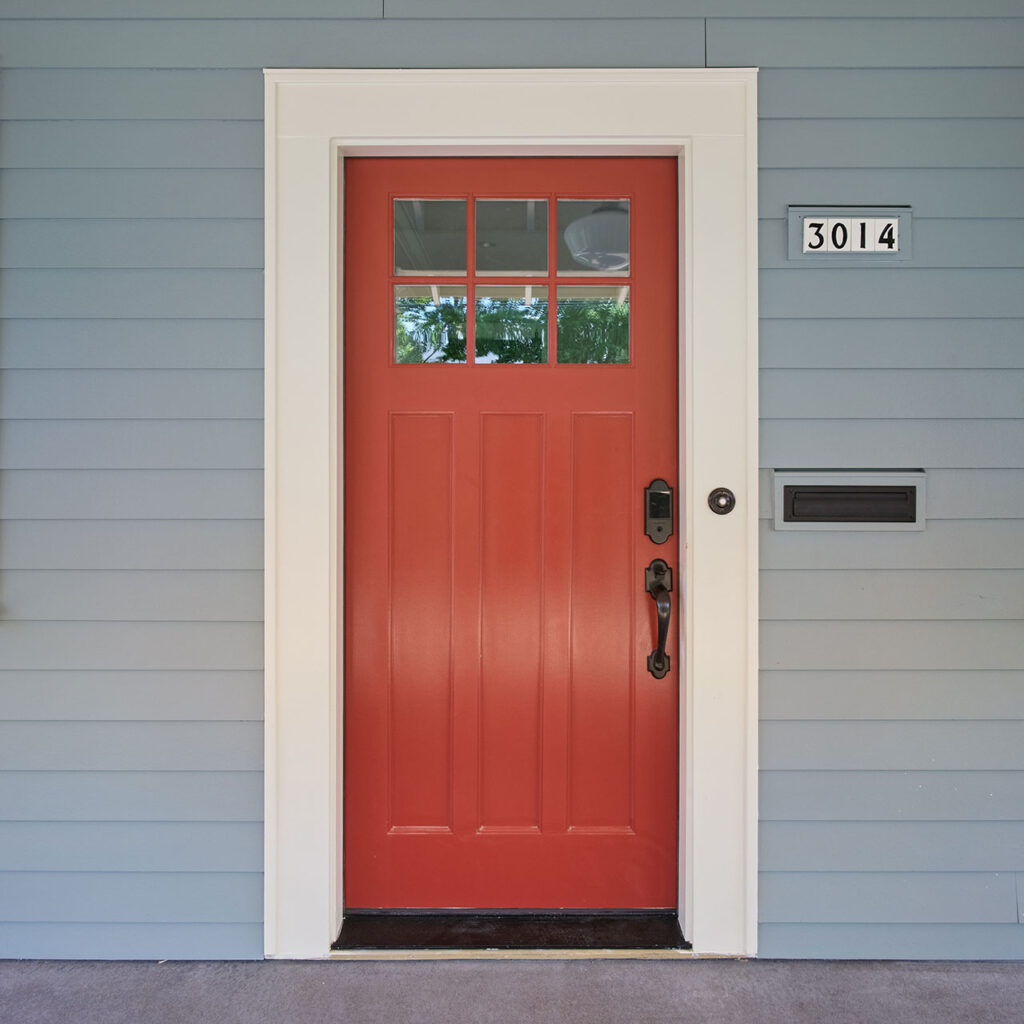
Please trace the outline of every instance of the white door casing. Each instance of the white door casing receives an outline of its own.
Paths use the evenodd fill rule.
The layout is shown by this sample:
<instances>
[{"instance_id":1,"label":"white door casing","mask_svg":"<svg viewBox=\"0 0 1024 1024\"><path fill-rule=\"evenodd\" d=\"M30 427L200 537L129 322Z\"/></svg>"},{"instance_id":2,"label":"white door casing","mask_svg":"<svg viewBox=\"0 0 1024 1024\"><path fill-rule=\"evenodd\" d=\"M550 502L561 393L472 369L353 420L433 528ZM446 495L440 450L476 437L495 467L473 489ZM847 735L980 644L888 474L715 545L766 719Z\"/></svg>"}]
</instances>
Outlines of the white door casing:
<instances>
[{"instance_id":1,"label":"white door casing","mask_svg":"<svg viewBox=\"0 0 1024 1024\"><path fill-rule=\"evenodd\" d=\"M680 162L680 467L684 678L681 756L680 906L684 933L699 954L756 954L757 792L757 331L756 70L746 69L420 70L273 70L265 71L266 118L265 477L265 955L275 957L326 957L341 921L339 696L342 670L339 601L343 577L341 440L340 311L344 296L339 245L340 168L346 155L676 155ZM723 517L708 509L707 494L720 485L736 492L737 508ZM453 135L447 111L456 111L466 131Z\"/></svg>"}]
</instances>

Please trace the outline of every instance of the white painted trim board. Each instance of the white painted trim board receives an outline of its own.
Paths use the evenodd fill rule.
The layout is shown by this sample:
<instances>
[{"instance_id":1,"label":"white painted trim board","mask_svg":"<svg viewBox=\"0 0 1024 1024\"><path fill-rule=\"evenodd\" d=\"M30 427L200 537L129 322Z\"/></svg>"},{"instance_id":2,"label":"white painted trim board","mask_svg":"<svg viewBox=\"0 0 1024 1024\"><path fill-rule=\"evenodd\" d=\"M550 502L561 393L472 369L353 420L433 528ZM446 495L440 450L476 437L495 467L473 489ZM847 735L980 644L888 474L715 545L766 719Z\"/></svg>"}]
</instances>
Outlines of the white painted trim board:
<instances>
[{"instance_id":1,"label":"white painted trim board","mask_svg":"<svg viewBox=\"0 0 1024 1024\"><path fill-rule=\"evenodd\" d=\"M266 70L266 484L266 641L265 954L270 957L325 957L341 919L339 812L340 773L338 596L344 568L338 532L343 482L339 473L340 400L338 318L344 294L338 255L339 163L347 155L492 155L675 154L680 160L681 421L683 566L685 691L681 727L681 862L683 929L697 954L756 954L757 787L757 419L756 72L749 69L586 69L578 70ZM421 113L458 108L466 125L488 124L487 137L453 136ZM716 486L731 486L739 502L728 517L711 513L705 497Z\"/></svg>"}]
</instances>

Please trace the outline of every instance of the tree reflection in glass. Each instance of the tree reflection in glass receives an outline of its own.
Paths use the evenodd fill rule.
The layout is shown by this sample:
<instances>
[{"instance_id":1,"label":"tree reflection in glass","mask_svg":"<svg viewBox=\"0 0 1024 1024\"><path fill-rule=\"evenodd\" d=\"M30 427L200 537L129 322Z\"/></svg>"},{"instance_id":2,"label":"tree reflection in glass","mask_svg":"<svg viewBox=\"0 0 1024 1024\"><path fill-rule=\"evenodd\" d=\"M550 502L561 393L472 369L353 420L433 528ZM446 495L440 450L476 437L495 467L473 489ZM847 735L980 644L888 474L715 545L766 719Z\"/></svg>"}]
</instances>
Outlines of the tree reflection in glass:
<instances>
[{"instance_id":1,"label":"tree reflection in glass","mask_svg":"<svg viewBox=\"0 0 1024 1024\"><path fill-rule=\"evenodd\" d=\"M557 312L557 358L559 363L629 363L629 310L628 287L606 286L567 286L558 289Z\"/></svg>"},{"instance_id":2,"label":"tree reflection in glass","mask_svg":"<svg viewBox=\"0 0 1024 1024\"><path fill-rule=\"evenodd\" d=\"M466 288L461 286L437 285L395 286L395 331L394 350L396 363L466 363Z\"/></svg>"},{"instance_id":3,"label":"tree reflection in glass","mask_svg":"<svg viewBox=\"0 0 1024 1024\"><path fill-rule=\"evenodd\" d=\"M476 298L475 341L476 363L547 363L548 291L546 287L526 285L522 286L494 286L478 289Z\"/></svg>"}]
</instances>

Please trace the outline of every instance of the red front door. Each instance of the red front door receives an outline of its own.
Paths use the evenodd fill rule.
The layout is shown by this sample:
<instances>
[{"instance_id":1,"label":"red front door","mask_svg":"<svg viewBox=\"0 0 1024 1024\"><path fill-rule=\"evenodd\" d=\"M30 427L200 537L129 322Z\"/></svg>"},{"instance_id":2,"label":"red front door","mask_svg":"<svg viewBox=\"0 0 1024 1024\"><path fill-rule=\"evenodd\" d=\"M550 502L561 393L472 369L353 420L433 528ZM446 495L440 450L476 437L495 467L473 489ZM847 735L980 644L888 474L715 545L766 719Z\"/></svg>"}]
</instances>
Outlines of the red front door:
<instances>
[{"instance_id":1,"label":"red front door","mask_svg":"<svg viewBox=\"0 0 1024 1024\"><path fill-rule=\"evenodd\" d=\"M661 557L679 576L676 537L657 545L644 534L644 488L658 477L677 488L677 215L674 158L505 159L348 159L344 206L345 570L344 825L345 901L347 908L668 908L677 905L679 657L669 636L669 673L657 680L646 665L657 633L654 601L644 589L645 566ZM673 628L678 610L678 584L672 593Z\"/></svg>"}]
</instances>

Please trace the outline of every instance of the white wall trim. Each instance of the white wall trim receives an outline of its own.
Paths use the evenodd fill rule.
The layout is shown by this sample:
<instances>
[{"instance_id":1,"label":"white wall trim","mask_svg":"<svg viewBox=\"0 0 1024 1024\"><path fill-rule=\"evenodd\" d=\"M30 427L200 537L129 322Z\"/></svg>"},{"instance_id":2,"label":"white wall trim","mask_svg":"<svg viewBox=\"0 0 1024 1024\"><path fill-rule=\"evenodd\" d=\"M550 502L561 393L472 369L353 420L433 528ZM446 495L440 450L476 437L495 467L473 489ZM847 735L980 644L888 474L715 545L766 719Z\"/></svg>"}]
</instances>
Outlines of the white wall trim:
<instances>
[{"instance_id":1,"label":"white wall trim","mask_svg":"<svg viewBox=\"0 0 1024 1024\"><path fill-rule=\"evenodd\" d=\"M685 652L681 869L685 933L698 953L756 954L757 851L757 409L756 72L749 69L586 69L578 70L266 70L266 485L266 637L265 955L272 957L326 957L340 919L338 694L341 690L337 601L343 572L338 526L343 484L338 471L340 409L338 315L343 297L337 237L339 163L346 155L565 154L677 154L680 160L681 390L683 573ZM714 515L706 504L707 492L722 484L736 491L738 506L729 516ZM461 137L442 131L424 111L457 109L467 129ZM472 125L487 123L488 137L472 136Z\"/></svg>"}]
</instances>

